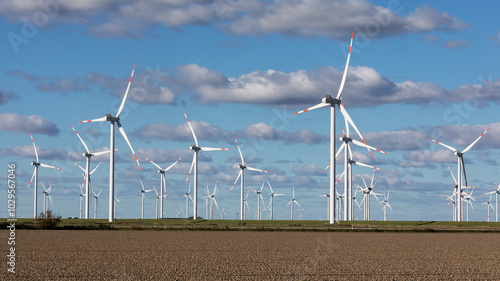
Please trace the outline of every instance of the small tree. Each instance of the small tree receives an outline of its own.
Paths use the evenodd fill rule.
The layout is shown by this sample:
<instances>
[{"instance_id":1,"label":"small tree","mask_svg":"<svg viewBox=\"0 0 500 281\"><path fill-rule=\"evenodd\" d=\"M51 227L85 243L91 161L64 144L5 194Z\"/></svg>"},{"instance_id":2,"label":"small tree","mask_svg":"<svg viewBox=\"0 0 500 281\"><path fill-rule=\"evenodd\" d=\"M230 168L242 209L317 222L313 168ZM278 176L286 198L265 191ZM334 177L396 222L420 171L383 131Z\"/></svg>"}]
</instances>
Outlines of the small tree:
<instances>
[{"instance_id":1,"label":"small tree","mask_svg":"<svg viewBox=\"0 0 500 281\"><path fill-rule=\"evenodd\" d=\"M37 225L38 229L55 229L61 221L61 216L57 216L53 215L51 210L47 210L47 212L46 213L42 212L37 220Z\"/></svg>"}]
</instances>

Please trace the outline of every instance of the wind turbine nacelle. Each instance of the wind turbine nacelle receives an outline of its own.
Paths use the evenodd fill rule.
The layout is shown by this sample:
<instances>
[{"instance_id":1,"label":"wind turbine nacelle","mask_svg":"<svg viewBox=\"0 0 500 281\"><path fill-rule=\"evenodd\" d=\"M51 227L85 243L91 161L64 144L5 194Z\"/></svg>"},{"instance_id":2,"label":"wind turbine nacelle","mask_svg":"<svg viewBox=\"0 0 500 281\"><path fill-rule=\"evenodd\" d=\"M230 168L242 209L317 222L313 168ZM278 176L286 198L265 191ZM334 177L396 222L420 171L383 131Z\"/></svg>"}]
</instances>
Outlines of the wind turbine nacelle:
<instances>
[{"instance_id":1,"label":"wind turbine nacelle","mask_svg":"<svg viewBox=\"0 0 500 281\"><path fill-rule=\"evenodd\" d=\"M241 164L238 164L238 166L240 169L244 169L247 167Z\"/></svg>"}]
</instances>

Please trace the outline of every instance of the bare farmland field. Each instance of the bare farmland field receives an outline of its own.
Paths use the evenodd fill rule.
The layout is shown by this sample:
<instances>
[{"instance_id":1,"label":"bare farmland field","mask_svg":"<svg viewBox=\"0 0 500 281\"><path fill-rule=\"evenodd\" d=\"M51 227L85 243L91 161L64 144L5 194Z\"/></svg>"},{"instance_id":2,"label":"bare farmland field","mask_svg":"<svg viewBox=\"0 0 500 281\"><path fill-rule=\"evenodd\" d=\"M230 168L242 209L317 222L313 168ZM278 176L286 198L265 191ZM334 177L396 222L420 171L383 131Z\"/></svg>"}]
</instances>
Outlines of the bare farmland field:
<instances>
[{"instance_id":1,"label":"bare farmland field","mask_svg":"<svg viewBox=\"0 0 500 281\"><path fill-rule=\"evenodd\" d=\"M228 279L251 280L274 279L291 280L376 280L455 279L500 280L498 261L500 250L500 235L496 233L465 233L319 232L195 231L127 231L18 230L16 236L16 274L8 273L5 261L0 279L15 278L22 280L136 280L163 279L186 280L215 280ZM0 235L7 241L8 231L1 230Z\"/></svg>"}]
</instances>

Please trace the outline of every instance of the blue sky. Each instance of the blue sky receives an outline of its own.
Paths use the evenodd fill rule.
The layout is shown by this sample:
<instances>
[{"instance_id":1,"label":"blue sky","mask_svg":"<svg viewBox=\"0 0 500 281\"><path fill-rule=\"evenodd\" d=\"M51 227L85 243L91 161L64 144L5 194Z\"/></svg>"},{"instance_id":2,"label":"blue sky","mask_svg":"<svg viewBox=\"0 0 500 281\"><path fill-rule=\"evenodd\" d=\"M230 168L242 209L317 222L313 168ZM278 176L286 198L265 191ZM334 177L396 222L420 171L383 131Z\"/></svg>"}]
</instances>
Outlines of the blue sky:
<instances>
[{"instance_id":1,"label":"blue sky","mask_svg":"<svg viewBox=\"0 0 500 281\"><path fill-rule=\"evenodd\" d=\"M117 218L140 218L139 174L147 186L159 186L159 176L154 166L143 159L144 155L164 167L183 157L167 176L166 216L173 217L177 208L184 217L185 202L181 197L187 188L184 184L192 157L189 147L193 141L181 110L187 112L202 146L227 147L233 150L200 154L200 187L219 185L216 199L231 219L239 210L239 191L228 192L238 173L239 158L233 136L237 137L248 165L268 170L270 175L246 172L246 189L260 188L263 180L268 179L276 192L287 194L275 200L275 219L289 219L290 211L287 205L294 185L297 200L304 208L304 219L326 219L326 199L318 196L328 192L328 175L321 172L328 163L329 112L323 109L292 116L297 111L319 103L324 95L337 92L345 63L350 36L354 30L353 50L343 96L344 104L368 143L389 153L372 158L361 148L353 154L361 161L382 168L375 176L377 192L391 191L389 220L451 220L452 211L445 196L452 194L453 182L446 165L456 174L456 156L426 138L433 138L463 150L488 127L490 131L465 156L469 184L477 187L476 196L495 189L493 182L500 181L497 168L500 144L500 124L494 118L499 109L500 85L497 59L500 48L500 30L495 24L499 4L446 1L328 1L324 0L276 1L41 1L6 1L0 4L0 24L3 35L0 45L4 55L0 69L1 163L17 163L18 210L24 218L33 214L33 189L25 190L33 172L34 153L29 134L33 133L41 162L60 167L61 171L40 168L39 181L53 186L54 211L65 217L78 215L80 171L72 162L84 165L83 147L69 125L73 125L92 150L102 151L109 147L109 124L77 122L116 113L134 65L135 75L121 120L144 170L140 172L122 136L116 133L116 192L120 202L117 208ZM109 157L93 158L92 166L105 161L93 175L93 190L102 190L98 217L107 218ZM475 212L469 214L470 220L486 220L485 196L474 202ZM370 180L372 170L355 167L353 180L362 186L361 175ZM154 217L154 196L146 196L146 217ZM256 210L256 194L249 194L250 219ZM372 203L372 219L382 219L381 207ZM204 216L203 200L199 202L199 213ZM357 209L353 217L361 219L363 212ZM338 112L338 128L345 122ZM1 204L0 211L6 212L6 204ZM343 168L340 162L337 168L339 175ZM264 199L269 200L267 187Z\"/></svg>"}]
</instances>

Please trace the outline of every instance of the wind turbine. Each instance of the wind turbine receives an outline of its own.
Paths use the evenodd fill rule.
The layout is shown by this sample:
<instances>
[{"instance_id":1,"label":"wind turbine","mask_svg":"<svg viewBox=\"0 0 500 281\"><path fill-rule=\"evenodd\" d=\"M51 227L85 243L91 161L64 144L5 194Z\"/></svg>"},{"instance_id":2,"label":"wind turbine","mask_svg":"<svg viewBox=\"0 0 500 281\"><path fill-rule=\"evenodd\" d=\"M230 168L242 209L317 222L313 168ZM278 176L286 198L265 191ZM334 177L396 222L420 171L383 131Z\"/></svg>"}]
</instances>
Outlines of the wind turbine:
<instances>
[{"instance_id":1,"label":"wind turbine","mask_svg":"<svg viewBox=\"0 0 500 281\"><path fill-rule=\"evenodd\" d=\"M343 75L338 92L336 98L332 98L332 96L328 94L323 98L321 103L301 111L295 113L293 114L298 114L312 110L320 108L330 106L330 162L332 166L332 169L330 169L330 190L329 194L336 194L335 185L335 164L336 166L335 153L335 105L339 106L340 110L344 115L345 110L341 101L341 96L345 83L350 57L352 47L353 37L353 31L351 35L350 47ZM335 203L334 196L330 196L330 225L335 223L334 217ZM365 144L367 143L362 139Z\"/></svg>"},{"instance_id":2,"label":"wind turbine","mask_svg":"<svg viewBox=\"0 0 500 281\"><path fill-rule=\"evenodd\" d=\"M458 180L457 185L459 190L456 193L456 203L457 213L456 218L457 216L457 221L463 221L462 210L462 195L461 197L462 189L462 172L463 170L463 175L465 179L466 187L467 185L467 179L465 170L465 166L463 158L463 154L472 148L479 140L481 138L485 135L489 128L487 128L479 137L466 148L462 151L459 150L450 146L429 138L430 140L447 148L454 152L457 157L458 175Z\"/></svg>"},{"instance_id":3,"label":"wind turbine","mask_svg":"<svg viewBox=\"0 0 500 281\"><path fill-rule=\"evenodd\" d=\"M262 195L262 192L265 182L264 180L262 186L260 190L256 190L252 189L253 192L257 194L258 198L257 210L257 220L260 220L261 218L261 214L260 201L262 201L264 207L265 205Z\"/></svg>"},{"instance_id":4,"label":"wind turbine","mask_svg":"<svg viewBox=\"0 0 500 281\"><path fill-rule=\"evenodd\" d=\"M244 217L243 217L246 221L246 210L249 210L249 206L247 200L250 190L248 190L246 195L244 199L244 202L246 209L244 209Z\"/></svg>"},{"instance_id":5,"label":"wind turbine","mask_svg":"<svg viewBox=\"0 0 500 281\"><path fill-rule=\"evenodd\" d=\"M145 157L144 158L158 168L158 173L160 173L160 177L161 183L160 192L162 195L165 191L166 193L166 180L165 173L168 171L179 162L182 158L181 156L179 159L169 166L167 168L163 169L158 165L156 163ZM165 200L161 200L160 203L160 218L163 218L163 201Z\"/></svg>"},{"instance_id":6,"label":"wind turbine","mask_svg":"<svg viewBox=\"0 0 500 281\"><path fill-rule=\"evenodd\" d=\"M110 150L95 153L91 153L88 147L72 125L70 125L70 126L80 140L83 145L85 149L85 151L82 155L86 157L86 168L84 169L77 164L75 162L74 164L84 171L84 181L86 185L86 194L90 194L90 175L101 165L99 164L93 171L89 172L90 168L90 163L92 155L93 156L98 156L103 155L110 152ZM87 196L85 203L86 212L85 215L85 219L89 219L89 205L90 197Z\"/></svg>"},{"instance_id":7,"label":"wind turbine","mask_svg":"<svg viewBox=\"0 0 500 281\"><path fill-rule=\"evenodd\" d=\"M82 212L83 198L85 196L87 196L82 193L83 188L83 184L82 183L79 195L80 199L80 213L79 217L81 220L82 216Z\"/></svg>"},{"instance_id":8,"label":"wind turbine","mask_svg":"<svg viewBox=\"0 0 500 281\"><path fill-rule=\"evenodd\" d=\"M244 170L247 169L252 171L256 171L266 173L270 173L266 171L259 169L246 166L245 165L244 159L241 152L237 139L234 137L240 156L242 164L241 162L238 166L241 169L233 185L230 190L230 193L241 176L241 190L240 194L241 202L240 208L241 216L241 220L243 220L244 206L244 197L243 199L244 191Z\"/></svg>"},{"instance_id":9,"label":"wind turbine","mask_svg":"<svg viewBox=\"0 0 500 281\"><path fill-rule=\"evenodd\" d=\"M361 177L365 187L364 189L358 186L360 189L364 194L363 201L359 204L363 204L364 201L364 219L367 221L371 220L370 219L370 195L373 195L377 200L380 204L380 201L377 196L378 195L384 195L382 194L376 193L373 191L373 187L374 187L376 183L372 182L374 181L375 170L374 170L371 181L370 185L368 186L365 181L363 177Z\"/></svg>"},{"instance_id":10,"label":"wind turbine","mask_svg":"<svg viewBox=\"0 0 500 281\"><path fill-rule=\"evenodd\" d=\"M193 199L190 194L191 182L190 180L190 182L188 192L184 193L184 196L181 198L186 198L186 219L190 218L189 217L189 198L192 202L193 200Z\"/></svg>"},{"instance_id":11,"label":"wind turbine","mask_svg":"<svg viewBox=\"0 0 500 281\"><path fill-rule=\"evenodd\" d=\"M200 150L203 151L226 150L230 150L231 149L223 148L219 148L201 147L199 146L198 141L195 134L193 129L185 112L183 110L183 113L186 119L193 136L195 143L190 146L190 149L194 152L192 164L185 183L186 184L189 177L194 166L194 171L193 175L194 179L194 183L193 206L194 204L193 211L193 219L197 220L197 203L198 181L198 154Z\"/></svg>"},{"instance_id":12,"label":"wind turbine","mask_svg":"<svg viewBox=\"0 0 500 281\"><path fill-rule=\"evenodd\" d=\"M98 203L98 198L102 191L103 190L99 191L100 192L96 194L93 190L92 192L95 200L94 213L94 219L97 219L97 215Z\"/></svg>"},{"instance_id":13,"label":"wind turbine","mask_svg":"<svg viewBox=\"0 0 500 281\"><path fill-rule=\"evenodd\" d=\"M480 195L481 196L487 195L490 194L490 195L495 194L496 198L496 207L494 208L496 215L496 222L498 222L498 199L500 192L500 184L495 183L495 184L497 187L497 189L493 191ZM491 199L490 200L491 202Z\"/></svg>"},{"instance_id":14,"label":"wind turbine","mask_svg":"<svg viewBox=\"0 0 500 281\"><path fill-rule=\"evenodd\" d=\"M110 166L109 189L109 222L113 222L115 217L114 216L114 206L115 202L114 197L114 163L115 165L114 157L115 147L115 123L116 123L121 134L129 146L132 152L140 170L142 170L137 157L125 132L121 124L120 119L120 115L124 107L126 100L128 94L135 69L135 65L134 65L127 88L117 113L113 118L109 113L104 117L90 120L80 121L80 123L95 122L99 122L110 121Z\"/></svg>"},{"instance_id":15,"label":"wind turbine","mask_svg":"<svg viewBox=\"0 0 500 281\"><path fill-rule=\"evenodd\" d=\"M475 201L475 198L472 197L473 190L470 195L463 192L462 196L466 201L467 206L466 215L466 221L469 221L469 203L472 208L473 212L474 212L473 204L472 204L471 200Z\"/></svg>"},{"instance_id":16,"label":"wind turbine","mask_svg":"<svg viewBox=\"0 0 500 281\"><path fill-rule=\"evenodd\" d=\"M178 218L178 214L180 213L177 208L175 208L176 214L176 218Z\"/></svg>"},{"instance_id":17,"label":"wind turbine","mask_svg":"<svg viewBox=\"0 0 500 281\"><path fill-rule=\"evenodd\" d=\"M140 177L138 175L139 180L141 184L142 189L140 191L142 196L142 200L141 209L142 210L141 215L141 219L144 219L144 203L145 193L153 191L154 189L145 190L144 186Z\"/></svg>"},{"instance_id":18,"label":"wind turbine","mask_svg":"<svg viewBox=\"0 0 500 281\"><path fill-rule=\"evenodd\" d=\"M331 196L328 194L322 194L324 195L319 195L319 197L327 197L327 220L329 220L329 219L330 211L329 213L330 206L330 202L329 198Z\"/></svg>"},{"instance_id":19,"label":"wind turbine","mask_svg":"<svg viewBox=\"0 0 500 281\"><path fill-rule=\"evenodd\" d=\"M156 194L156 209L155 207L156 212L155 213L156 219L158 219L158 201L162 196L159 195L155 187L153 185L154 190Z\"/></svg>"},{"instance_id":20,"label":"wind turbine","mask_svg":"<svg viewBox=\"0 0 500 281\"><path fill-rule=\"evenodd\" d=\"M209 201L210 199L210 220L214 219L213 218L213 205L215 202L216 207L219 208L215 198L215 196L217 188L217 181L215 184L214 190L212 194L209 194L205 196ZM206 187L208 188L208 186ZM208 191L208 189L206 190Z\"/></svg>"},{"instance_id":21,"label":"wind turbine","mask_svg":"<svg viewBox=\"0 0 500 281\"><path fill-rule=\"evenodd\" d=\"M388 220L387 219L387 207L388 207L392 210L393 210L388 201L390 193L390 189L387 194L387 196L386 197L384 193L384 201L382 202L383 206L384 217L384 221Z\"/></svg>"},{"instance_id":22,"label":"wind turbine","mask_svg":"<svg viewBox=\"0 0 500 281\"><path fill-rule=\"evenodd\" d=\"M47 216L47 214L49 202L49 199L51 204L52 202L52 208L53 206L53 202L50 195L51 189L51 183L48 189L47 190L42 182L43 189L45 189L41 192L44 194L44 205L43 210L44 208L44 214L46 218Z\"/></svg>"},{"instance_id":23,"label":"wind turbine","mask_svg":"<svg viewBox=\"0 0 500 281\"><path fill-rule=\"evenodd\" d=\"M271 197L270 200L270 220L273 220L273 208L274 196L282 196L285 194L275 194L269 182L269 181L266 180L271 191L270 196Z\"/></svg>"},{"instance_id":24,"label":"wind turbine","mask_svg":"<svg viewBox=\"0 0 500 281\"><path fill-rule=\"evenodd\" d=\"M37 207L38 177L38 168L39 166L47 168L51 168L61 170L61 168L56 167L41 163L39 161L38 155L35 143L31 133L30 134L30 135L33 145L35 153L36 159L36 161L34 161L30 164L35 167L33 175L26 189L27 190L28 190L34 178L34 218L37 218Z\"/></svg>"},{"instance_id":25,"label":"wind turbine","mask_svg":"<svg viewBox=\"0 0 500 281\"><path fill-rule=\"evenodd\" d=\"M225 218L226 214L224 210L224 208L222 208L222 210L220 214L223 221Z\"/></svg>"},{"instance_id":26,"label":"wind turbine","mask_svg":"<svg viewBox=\"0 0 500 281\"><path fill-rule=\"evenodd\" d=\"M293 203L297 204L301 209L301 205L295 200L294 191L294 185L293 187L293 194L291 199L286 206L290 205L291 203L291 220L293 220L293 205L294 207Z\"/></svg>"},{"instance_id":27,"label":"wind turbine","mask_svg":"<svg viewBox=\"0 0 500 281\"><path fill-rule=\"evenodd\" d=\"M494 194L490 194L490 198L487 202L480 204L483 205L487 205L488 213L488 222L490 222L490 206L493 210L494 212L495 210L495 208L491 205L492 195Z\"/></svg>"},{"instance_id":28,"label":"wind turbine","mask_svg":"<svg viewBox=\"0 0 500 281\"><path fill-rule=\"evenodd\" d=\"M116 218L116 203L114 205L114 218ZM115 202L120 202L118 199L114 198L114 200Z\"/></svg>"}]
</instances>

